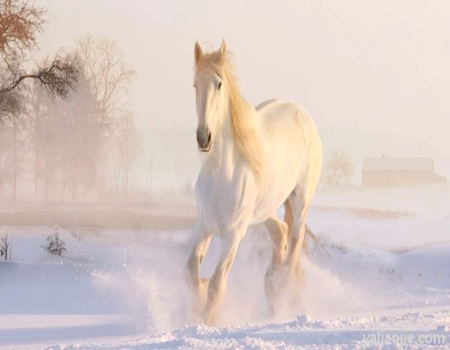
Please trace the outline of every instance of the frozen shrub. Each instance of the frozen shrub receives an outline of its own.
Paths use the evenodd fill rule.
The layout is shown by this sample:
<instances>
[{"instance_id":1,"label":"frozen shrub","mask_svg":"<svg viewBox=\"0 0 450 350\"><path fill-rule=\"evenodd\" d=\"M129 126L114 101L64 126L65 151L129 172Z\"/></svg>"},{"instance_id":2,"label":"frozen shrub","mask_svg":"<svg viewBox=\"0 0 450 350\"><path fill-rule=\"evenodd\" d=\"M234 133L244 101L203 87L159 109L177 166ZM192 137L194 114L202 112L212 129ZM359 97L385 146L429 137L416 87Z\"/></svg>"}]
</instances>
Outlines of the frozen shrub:
<instances>
[{"instance_id":1,"label":"frozen shrub","mask_svg":"<svg viewBox=\"0 0 450 350\"><path fill-rule=\"evenodd\" d=\"M333 151L330 158L326 164L324 171L324 177L323 179L326 185L330 187L341 187L349 184L352 178L354 169L353 163L351 159L347 153L343 150L339 151Z\"/></svg>"},{"instance_id":2,"label":"frozen shrub","mask_svg":"<svg viewBox=\"0 0 450 350\"><path fill-rule=\"evenodd\" d=\"M3 260L8 260L10 253L10 244L8 240L8 234L4 234L6 235L0 239L0 257L2 257L5 259Z\"/></svg>"},{"instance_id":3,"label":"frozen shrub","mask_svg":"<svg viewBox=\"0 0 450 350\"><path fill-rule=\"evenodd\" d=\"M47 237L48 247L47 245L47 250L53 254L60 256L62 256L66 251L65 242L59 238L59 232L57 231L56 230L54 234Z\"/></svg>"}]
</instances>

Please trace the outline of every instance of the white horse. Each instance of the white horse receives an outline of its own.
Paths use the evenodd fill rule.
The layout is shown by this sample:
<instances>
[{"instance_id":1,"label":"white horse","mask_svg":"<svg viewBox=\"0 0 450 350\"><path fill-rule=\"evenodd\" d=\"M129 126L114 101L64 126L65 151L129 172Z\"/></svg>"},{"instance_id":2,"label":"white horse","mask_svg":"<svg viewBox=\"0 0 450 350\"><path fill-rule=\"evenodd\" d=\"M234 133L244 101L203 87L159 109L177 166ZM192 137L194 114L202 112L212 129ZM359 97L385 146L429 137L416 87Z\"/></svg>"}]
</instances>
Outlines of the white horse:
<instances>
[{"instance_id":1,"label":"white horse","mask_svg":"<svg viewBox=\"0 0 450 350\"><path fill-rule=\"evenodd\" d=\"M276 273L282 271L288 277L299 276L299 256L305 235L306 219L313 196L319 181L322 164L322 148L319 135L312 119L304 108L279 100L268 100L254 107L244 100L240 93L229 54L224 40L219 50L205 54L197 41L195 45L195 74L196 104L198 117L197 140L200 151L206 153L196 185L197 217L194 233L194 247L187 263L187 278L194 294L197 310L207 324L215 324L224 295L227 279L241 241L250 225L264 222L270 234L273 244L273 256L265 277L265 290L269 303L273 305L277 293L284 288L283 279L275 278ZM222 249L219 262L210 280L201 278L199 269L214 233L222 239ZM278 218L276 211L284 203L285 215L284 222Z\"/></svg>"}]
</instances>

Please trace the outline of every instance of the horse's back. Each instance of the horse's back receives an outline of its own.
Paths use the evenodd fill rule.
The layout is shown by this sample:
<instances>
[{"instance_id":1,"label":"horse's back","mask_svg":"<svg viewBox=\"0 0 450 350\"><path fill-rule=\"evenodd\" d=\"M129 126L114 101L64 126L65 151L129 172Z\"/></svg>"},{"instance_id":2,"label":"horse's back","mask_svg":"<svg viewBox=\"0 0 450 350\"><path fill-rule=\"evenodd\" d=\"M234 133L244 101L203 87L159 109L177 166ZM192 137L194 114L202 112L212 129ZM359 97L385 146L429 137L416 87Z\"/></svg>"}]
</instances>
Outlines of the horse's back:
<instances>
[{"instance_id":1,"label":"horse's back","mask_svg":"<svg viewBox=\"0 0 450 350\"><path fill-rule=\"evenodd\" d=\"M258 112L259 112L265 107L274 103L276 103L280 101L281 100L275 99L270 99L263 101L260 103L255 107Z\"/></svg>"},{"instance_id":2,"label":"horse's back","mask_svg":"<svg viewBox=\"0 0 450 350\"><path fill-rule=\"evenodd\" d=\"M261 126L265 134L274 136L289 137L290 134L295 133L297 138L298 137L302 138L305 143L314 142L311 138L315 138L318 136L313 119L305 108L299 105L279 99L271 99L262 102L255 107L261 119Z\"/></svg>"}]
</instances>

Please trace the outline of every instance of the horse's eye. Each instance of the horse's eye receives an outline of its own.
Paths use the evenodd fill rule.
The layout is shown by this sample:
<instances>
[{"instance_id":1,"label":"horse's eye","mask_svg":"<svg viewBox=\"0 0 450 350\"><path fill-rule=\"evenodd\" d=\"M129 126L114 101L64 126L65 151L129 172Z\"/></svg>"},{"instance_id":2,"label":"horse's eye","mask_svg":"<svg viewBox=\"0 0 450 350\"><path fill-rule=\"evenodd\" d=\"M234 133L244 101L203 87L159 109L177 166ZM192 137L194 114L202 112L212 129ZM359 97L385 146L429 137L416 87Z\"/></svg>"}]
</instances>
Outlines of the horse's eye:
<instances>
[{"instance_id":1,"label":"horse's eye","mask_svg":"<svg viewBox=\"0 0 450 350\"><path fill-rule=\"evenodd\" d=\"M217 89L220 90L222 86L222 82L218 82Z\"/></svg>"}]
</instances>

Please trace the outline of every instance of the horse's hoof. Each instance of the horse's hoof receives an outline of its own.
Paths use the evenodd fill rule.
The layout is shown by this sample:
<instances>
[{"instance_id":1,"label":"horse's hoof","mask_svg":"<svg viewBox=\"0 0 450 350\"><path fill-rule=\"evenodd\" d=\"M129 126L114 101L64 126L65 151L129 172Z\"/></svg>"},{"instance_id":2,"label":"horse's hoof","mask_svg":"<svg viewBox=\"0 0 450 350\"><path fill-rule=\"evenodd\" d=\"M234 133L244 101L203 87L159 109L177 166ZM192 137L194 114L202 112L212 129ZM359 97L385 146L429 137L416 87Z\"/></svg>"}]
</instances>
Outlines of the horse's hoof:
<instances>
[{"instance_id":1,"label":"horse's hoof","mask_svg":"<svg viewBox=\"0 0 450 350\"><path fill-rule=\"evenodd\" d=\"M204 319L204 323L208 326L212 327L217 325L217 311L215 312L212 311L214 310L205 310Z\"/></svg>"}]
</instances>

